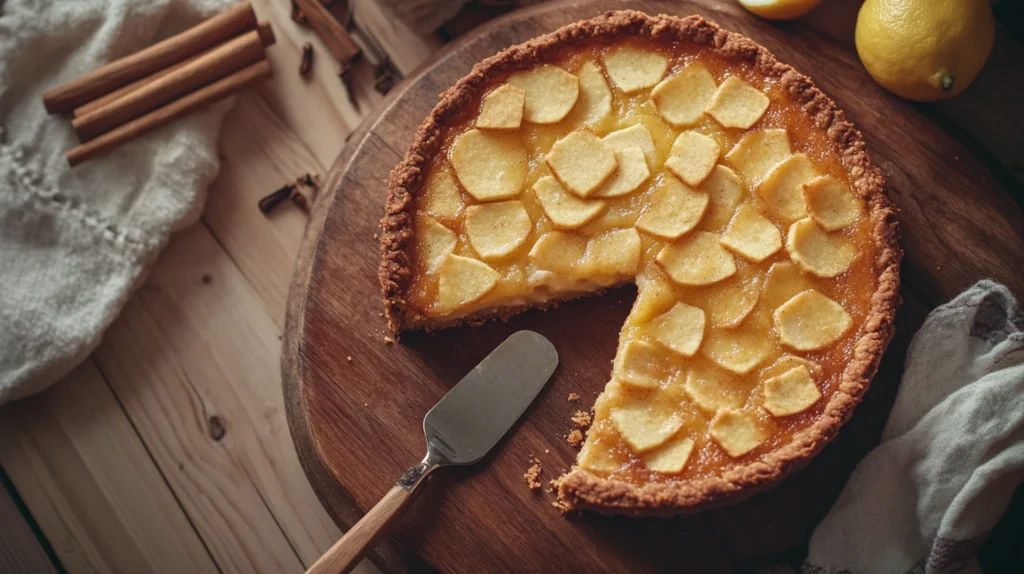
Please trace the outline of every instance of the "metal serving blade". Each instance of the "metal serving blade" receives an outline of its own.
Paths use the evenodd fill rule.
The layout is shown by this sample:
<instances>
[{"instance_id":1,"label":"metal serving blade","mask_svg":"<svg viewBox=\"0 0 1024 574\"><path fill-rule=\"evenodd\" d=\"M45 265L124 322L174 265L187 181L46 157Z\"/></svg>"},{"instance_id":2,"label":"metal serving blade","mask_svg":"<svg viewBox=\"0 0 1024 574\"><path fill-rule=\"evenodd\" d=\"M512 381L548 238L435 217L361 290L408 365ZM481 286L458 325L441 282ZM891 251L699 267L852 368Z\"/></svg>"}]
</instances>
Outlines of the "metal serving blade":
<instances>
[{"instance_id":1,"label":"metal serving blade","mask_svg":"<svg viewBox=\"0 0 1024 574\"><path fill-rule=\"evenodd\" d=\"M479 461L506 434L543 388L558 365L558 355L553 345L543 335L530 331L519 331L508 338L484 359L442 398L426 415L423 423L428 449L437 451L441 462L449 464L470 464Z\"/></svg>"},{"instance_id":2,"label":"metal serving blade","mask_svg":"<svg viewBox=\"0 0 1024 574\"><path fill-rule=\"evenodd\" d=\"M506 434L543 388L558 364L558 356L552 344L542 336L532 331L521 331L510 336L447 393L427 414L423 422L428 452L423 461L406 471L391 490L356 524L336 543L310 567L306 574L321 574L350 571L383 534L411 504L427 476L439 466L477 463Z\"/></svg>"},{"instance_id":3,"label":"metal serving blade","mask_svg":"<svg viewBox=\"0 0 1024 574\"><path fill-rule=\"evenodd\" d=\"M472 464L480 460L510 429L539 393L557 367L558 355L552 343L538 333L523 330L513 334L486 357L442 398L425 416L423 424L427 445L427 455L420 464L408 470L397 483L411 491L427 474L439 466Z\"/></svg>"}]
</instances>

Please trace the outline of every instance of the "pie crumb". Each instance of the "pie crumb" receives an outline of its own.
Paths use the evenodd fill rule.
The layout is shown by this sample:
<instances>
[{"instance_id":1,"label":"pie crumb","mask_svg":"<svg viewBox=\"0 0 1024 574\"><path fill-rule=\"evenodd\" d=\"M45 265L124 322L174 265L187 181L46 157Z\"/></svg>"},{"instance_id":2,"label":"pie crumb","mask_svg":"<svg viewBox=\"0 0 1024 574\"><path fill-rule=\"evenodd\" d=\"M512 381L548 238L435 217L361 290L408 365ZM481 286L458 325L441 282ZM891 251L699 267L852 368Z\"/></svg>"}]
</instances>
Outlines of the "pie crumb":
<instances>
[{"instance_id":1,"label":"pie crumb","mask_svg":"<svg viewBox=\"0 0 1024 574\"><path fill-rule=\"evenodd\" d=\"M567 437L567 441L570 445L574 447L578 447L582 444L583 440L583 433L577 429L570 432Z\"/></svg>"},{"instance_id":2,"label":"pie crumb","mask_svg":"<svg viewBox=\"0 0 1024 574\"><path fill-rule=\"evenodd\" d=\"M353 357L351 356L347 356L346 358L349 363L353 362Z\"/></svg>"},{"instance_id":3,"label":"pie crumb","mask_svg":"<svg viewBox=\"0 0 1024 574\"><path fill-rule=\"evenodd\" d=\"M538 479L539 476L542 472L542 468L539 460L534 459L533 464L524 474L524 478L528 486L531 490L535 490L541 488L542 484Z\"/></svg>"},{"instance_id":4,"label":"pie crumb","mask_svg":"<svg viewBox=\"0 0 1024 574\"><path fill-rule=\"evenodd\" d=\"M550 452L550 450L549 449L545 449L545 454L549 454Z\"/></svg>"},{"instance_id":5,"label":"pie crumb","mask_svg":"<svg viewBox=\"0 0 1024 574\"><path fill-rule=\"evenodd\" d=\"M569 394L567 400L570 402L575 402L579 401L580 397L580 395L574 392Z\"/></svg>"},{"instance_id":6,"label":"pie crumb","mask_svg":"<svg viewBox=\"0 0 1024 574\"><path fill-rule=\"evenodd\" d=\"M385 336L383 339L384 343L387 344L392 344L394 343L394 339L393 339L389 336Z\"/></svg>"},{"instance_id":7,"label":"pie crumb","mask_svg":"<svg viewBox=\"0 0 1024 574\"><path fill-rule=\"evenodd\" d=\"M571 419L576 426L581 429L589 427L592 421L590 413L579 410L578 409L574 416L571 417Z\"/></svg>"}]
</instances>

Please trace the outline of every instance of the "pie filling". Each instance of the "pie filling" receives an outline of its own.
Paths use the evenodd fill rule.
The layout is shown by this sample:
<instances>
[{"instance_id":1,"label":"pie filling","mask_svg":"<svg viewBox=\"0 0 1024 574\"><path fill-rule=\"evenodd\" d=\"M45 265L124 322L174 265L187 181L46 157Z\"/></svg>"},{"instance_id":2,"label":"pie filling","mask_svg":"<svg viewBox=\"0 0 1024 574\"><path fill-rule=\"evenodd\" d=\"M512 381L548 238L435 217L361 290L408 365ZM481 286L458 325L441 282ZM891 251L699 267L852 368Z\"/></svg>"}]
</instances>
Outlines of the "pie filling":
<instances>
[{"instance_id":1,"label":"pie filling","mask_svg":"<svg viewBox=\"0 0 1024 574\"><path fill-rule=\"evenodd\" d=\"M610 381L594 406L594 420L577 462L588 473L637 485L719 476L784 445L815 421L838 386L864 325L878 281L874 266L877 253L866 203L850 189L851 178L838 147L780 87L746 63L727 60L707 46L635 40L565 49L548 63L496 79L444 134L444 152L431 161L423 187L414 197L412 276L405 296L410 311L403 328L436 328L505 308L517 310L635 280L639 295L621 332Z\"/></svg>"}]
</instances>

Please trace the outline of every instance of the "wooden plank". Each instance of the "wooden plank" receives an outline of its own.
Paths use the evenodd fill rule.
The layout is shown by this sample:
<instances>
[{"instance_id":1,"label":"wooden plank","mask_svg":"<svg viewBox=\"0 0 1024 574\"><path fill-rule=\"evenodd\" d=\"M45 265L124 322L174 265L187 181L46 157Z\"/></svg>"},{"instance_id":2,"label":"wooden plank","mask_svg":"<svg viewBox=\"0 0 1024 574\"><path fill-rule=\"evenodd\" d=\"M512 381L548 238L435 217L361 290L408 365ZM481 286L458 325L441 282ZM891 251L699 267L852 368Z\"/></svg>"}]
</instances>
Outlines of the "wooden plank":
<instances>
[{"instance_id":1,"label":"wooden plank","mask_svg":"<svg viewBox=\"0 0 1024 574\"><path fill-rule=\"evenodd\" d=\"M56 569L44 550L39 540L13 499L16 494L9 491L6 484L0 483L0 555L0 571L9 574L40 574L57 573Z\"/></svg>"},{"instance_id":2,"label":"wooden plank","mask_svg":"<svg viewBox=\"0 0 1024 574\"><path fill-rule=\"evenodd\" d=\"M176 235L143 285L108 332L96 353L97 361L209 549L222 568L235 571L266 572L296 571L319 556L340 534L322 508L303 477L285 424L278 372L279 344L275 325L255 293L205 227L196 226Z\"/></svg>"},{"instance_id":3,"label":"wooden plank","mask_svg":"<svg viewBox=\"0 0 1024 574\"><path fill-rule=\"evenodd\" d=\"M254 0L253 4L259 18L272 20L277 41L267 54L275 73L274 77L257 89L278 116L314 154L322 165L329 165L343 145L345 134L358 124L366 110L382 98L372 90L372 82L358 81L358 107L352 104L338 75L338 64L311 28L301 26L290 21L290 3L271 0ZM298 73L302 45L309 41L313 46L315 57L314 64L309 76L303 79ZM231 148L224 148L229 154ZM368 70L359 70L365 74Z\"/></svg>"},{"instance_id":4,"label":"wooden plank","mask_svg":"<svg viewBox=\"0 0 1024 574\"><path fill-rule=\"evenodd\" d=\"M224 158L217 179L212 183L203 215L203 220L243 274L263 302L263 308L273 318L276 335L283 327L285 303L297 249L306 226L307 214L287 202L267 216L256 209L259 199L305 172L314 171L323 174L325 170L313 153L272 109L267 101L259 94L249 93L240 96L236 107L226 118L221 145L232 153Z\"/></svg>"},{"instance_id":5,"label":"wooden plank","mask_svg":"<svg viewBox=\"0 0 1024 574\"><path fill-rule=\"evenodd\" d=\"M68 572L215 572L219 571L107 385L92 360L88 360L47 392L5 406L0 412L0 462Z\"/></svg>"},{"instance_id":6,"label":"wooden plank","mask_svg":"<svg viewBox=\"0 0 1024 574\"><path fill-rule=\"evenodd\" d=\"M358 26L376 38L400 73L407 76L441 47L441 43L436 36L426 36L418 34L409 29L401 20L397 18L388 6L376 0L350 0L354 18Z\"/></svg>"}]
</instances>

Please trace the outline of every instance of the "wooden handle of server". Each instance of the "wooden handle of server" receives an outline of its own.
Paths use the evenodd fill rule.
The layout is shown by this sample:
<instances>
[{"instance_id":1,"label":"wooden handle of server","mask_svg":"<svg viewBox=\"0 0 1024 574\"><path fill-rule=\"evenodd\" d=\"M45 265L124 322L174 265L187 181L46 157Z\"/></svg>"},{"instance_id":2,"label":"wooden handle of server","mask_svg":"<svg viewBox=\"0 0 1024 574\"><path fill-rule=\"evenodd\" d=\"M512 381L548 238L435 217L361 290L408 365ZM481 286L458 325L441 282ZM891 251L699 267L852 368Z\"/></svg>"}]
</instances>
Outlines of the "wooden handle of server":
<instances>
[{"instance_id":1,"label":"wooden handle of server","mask_svg":"<svg viewBox=\"0 0 1024 574\"><path fill-rule=\"evenodd\" d=\"M224 98L267 78L272 75L270 63L264 59L187 95L164 106L137 118L68 151L65 155L69 163L73 167L97 155L104 153L133 138L170 122L196 109Z\"/></svg>"},{"instance_id":2,"label":"wooden handle of server","mask_svg":"<svg viewBox=\"0 0 1024 574\"><path fill-rule=\"evenodd\" d=\"M305 574L334 574L350 572L403 512L407 509L414 498L413 492L400 485L396 485L337 542L307 570Z\"/></svg>"},{"instance_id":3,"label":"wooden handle of server","mask_svg":"<svg viewBox=\"0 0 1024 574\"><path fill-rule=\"evenodd\" d=\"M192 91L254 63L264 58L264 41L273 42L273 33L267 24L261 29L250 31L219 46L165 75L160 76L115 100L74 119L72 124L80 140L84 142L170 102Z\"/></svg>"},{"instance_id":4,"label":"wooden handle of server","mask_svg":"<svg viewBox=\"0 0 1024 574\"><path fill-rule=\"evenodd\" d=\"M249 2L243 2L179 34L151 46L141 51L110 63L70 82L47 91L42 98L49 113L64 113L136 80L147 76L256 27L256 17Z\"/></svg>"}]
</instances>

